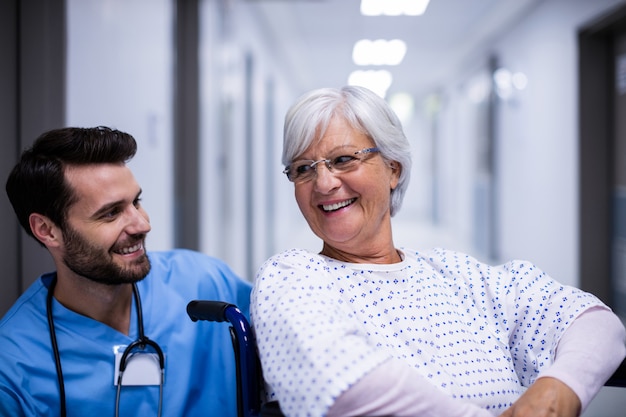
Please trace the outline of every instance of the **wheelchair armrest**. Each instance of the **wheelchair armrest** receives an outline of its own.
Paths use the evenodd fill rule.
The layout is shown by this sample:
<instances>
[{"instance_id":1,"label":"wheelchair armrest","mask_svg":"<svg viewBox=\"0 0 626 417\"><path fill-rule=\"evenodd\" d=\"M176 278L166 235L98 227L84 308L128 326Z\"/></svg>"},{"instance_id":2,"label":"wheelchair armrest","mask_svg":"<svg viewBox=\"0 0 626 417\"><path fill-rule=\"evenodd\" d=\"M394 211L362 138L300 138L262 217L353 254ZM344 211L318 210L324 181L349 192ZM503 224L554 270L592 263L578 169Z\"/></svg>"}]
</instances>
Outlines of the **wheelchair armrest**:
<instances>
[{"instance_id":1,"label":"wheelchair armrest","mask_svg":"<svg viewBox=\"0 0 626 417\"><path fill-rule=\"evenodd\" d=\"M626 360L625 358L617 369L605 384L605 386L618 387L626 387Z\"/></svg>"},{"instance_id":2,"label":"wheelchair armrest","mask_svg":"<svg viewBox=\"0 0 626 417\"><path fill-rule=\"evenodd\" d=\"M259 417L285 417L280 408L278 401L272 401L263 404L260 411Z\"/></svg>"}]
</instances>

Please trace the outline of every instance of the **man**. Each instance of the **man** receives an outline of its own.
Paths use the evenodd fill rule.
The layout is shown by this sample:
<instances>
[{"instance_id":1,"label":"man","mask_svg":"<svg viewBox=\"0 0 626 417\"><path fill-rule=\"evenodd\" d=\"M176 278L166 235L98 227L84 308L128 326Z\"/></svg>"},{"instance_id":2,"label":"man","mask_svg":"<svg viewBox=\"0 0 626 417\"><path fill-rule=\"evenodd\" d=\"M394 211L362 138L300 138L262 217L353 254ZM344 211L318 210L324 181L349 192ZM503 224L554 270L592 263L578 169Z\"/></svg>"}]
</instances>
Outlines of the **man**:
<instances>
[{"instance_id":1,"label":"man","mask_svg":"<svg viewBox=\"0 0 626 417\"><path fill-rule=\"evenodd\" d=\"M187 303L194 299L214 299L236 304L247 314L251 284L237 277L222 261L191 251L146 252L145 239L151 228L148 216L141 203L141 189L126 163L136 153L136 143L131 135L104 127L90 128L64 128L45 133L25 152L10 174L6 186L7 193L21 224L28 233L49 250L57 270L41 276L16 302L0 322L0 416L85 415L157 416L235 415L237 410L234 356L227 326L208 323L193 323L185 313Z\"/></svg>"}]
</instances>

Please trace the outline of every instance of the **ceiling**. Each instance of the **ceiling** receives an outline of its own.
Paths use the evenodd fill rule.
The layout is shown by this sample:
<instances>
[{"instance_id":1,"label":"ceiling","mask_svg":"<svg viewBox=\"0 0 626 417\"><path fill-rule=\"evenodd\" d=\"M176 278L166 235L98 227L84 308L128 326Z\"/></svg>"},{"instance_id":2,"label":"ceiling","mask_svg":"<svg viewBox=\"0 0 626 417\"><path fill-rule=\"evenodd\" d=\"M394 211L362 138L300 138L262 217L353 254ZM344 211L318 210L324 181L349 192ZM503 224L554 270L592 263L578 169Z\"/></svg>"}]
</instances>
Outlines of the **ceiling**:
<instances>
[{"instance_id":1,"label":"ceiling","mask_svg":"<svg viewBox=\"0 0 626 417\"><path fill-rule=\"evenodd\" d=\"M393 82L387 94L402 91L418 95L433 89L447 76L455 74L468 59L489 41L495 38L542 0L431 0L425 14L421 16L377 17L360 16L360 0L248 0L276 46L277 58L291 69L296 83L304 90L327 86L338 87L346 84L350 72L356 69L375 69L371 67L359 68L353 64L351 55L354 43L360 39L403 39L407 44L407 52L402 64L396 67L385 67L392 72Z\"/></svg>"}]
</instances>

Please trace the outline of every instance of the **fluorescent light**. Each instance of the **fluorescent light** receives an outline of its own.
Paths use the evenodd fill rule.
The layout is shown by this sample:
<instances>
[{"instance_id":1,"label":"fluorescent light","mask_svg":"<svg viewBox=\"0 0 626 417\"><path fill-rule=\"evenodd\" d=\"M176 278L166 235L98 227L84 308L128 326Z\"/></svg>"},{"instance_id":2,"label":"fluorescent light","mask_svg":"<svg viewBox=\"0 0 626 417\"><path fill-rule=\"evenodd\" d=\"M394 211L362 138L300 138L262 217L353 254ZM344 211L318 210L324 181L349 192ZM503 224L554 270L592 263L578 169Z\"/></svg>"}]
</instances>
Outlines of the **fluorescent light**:
<instances>
[{"instance_id":1,"label":"fluorescent light","mask_svg":"<svg viewBox=\"0 0 626 417\"><path fill-rule=\"evenodd\" d=\"M392 74L386 70L358 70L351 73L348 79L348 84L351 85L363 86L371 90L383 98L385 97L386 93L392 82Z\"/></svg>"},{"instance_id":2,"label":"fluorescent light","mask_svg":"<svg viewBox=\"0 0 626 417\"><path fill-rule=\"evenodd\" d=\"M495 83L496 92L500 98L507 100L511 98L516 91L524 90L528 84L528 78L523 72L516 72L514 73L505 68L498 68L493 74L493 79Z\"/></svg>"},{"instance_id":3,"label":"fluorescent light","mask_svg":"<svg viewBox=\"0 0 626 417\"><path fill-rule=\"evenodd\" d=\"M381 16L379 15L394 16L404 15L413 16L418 16L424 14L429 3L429 0L361 0L361 7L360 5L361 14L365 16Z\"/></svg>"},{"instance_id":4,"label":"fluorescent light","mask_svg":"<svg viewBox=\"0 0 626 417\"><path fill-rule=\"evenodd\" d=\"M527 87L528 83L528 80L527 75L521 72L517 72L515 73L514 73L511 80L514 87L518 90L523 90Z\"/></svg>"},{"instance_id":5,"label":"fluorescent light","mask_svg":"<svg viewBox=\"0 0 626 417\"><path fill-rule=\"evenodd\" d=\"M406 53L407 47L404 41L397 39L387 41L382 39L373 41L364 39L356 42L353 48L353 60L356 65L399 65L402 61Z\"/></svg>"}]
</instances>

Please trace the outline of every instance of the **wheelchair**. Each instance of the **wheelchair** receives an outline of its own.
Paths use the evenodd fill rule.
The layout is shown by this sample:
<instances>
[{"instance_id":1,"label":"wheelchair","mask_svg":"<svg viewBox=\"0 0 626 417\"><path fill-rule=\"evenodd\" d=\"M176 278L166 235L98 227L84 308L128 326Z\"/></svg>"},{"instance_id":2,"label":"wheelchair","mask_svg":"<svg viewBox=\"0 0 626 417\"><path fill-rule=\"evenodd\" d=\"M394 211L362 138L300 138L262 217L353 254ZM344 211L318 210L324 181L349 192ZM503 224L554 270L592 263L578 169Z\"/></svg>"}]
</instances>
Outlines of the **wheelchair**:
<instances>
[{"instance_id":1,"label":"wheelchair","mask_svg":"<svg viewBox=\"0 0 626 417\"><path fill-rule=\"evenodd\" d=\"M187 313L192 321L203 320L217 322L227 322L231 323L230 330L236 365L237 397L238 417L284 417L277 402L262 402L261 397L263 383L260 362L258 357L255 337L247 319L237 306L222 301L194 300L187 305Z\"/></svg>"},{"instance_id":2,"label":"wheelchair","mask_svg":"<svg viewBox=\"0 0 626 417\"><path fill-rule=\"evenodd\" d=\"M263 402L261 398L262 374L261 367L257 352L255 337L248 321L241 311L235 305L220 301L194 300L187 305L187 313L192 321L204 320L216 322L227 322L231 323L230 330L236 362L237 399L238 417L284 417L277 401ZM605 386L626 388L626 358L605 384Z\"/></svg>"}]
</instances>

